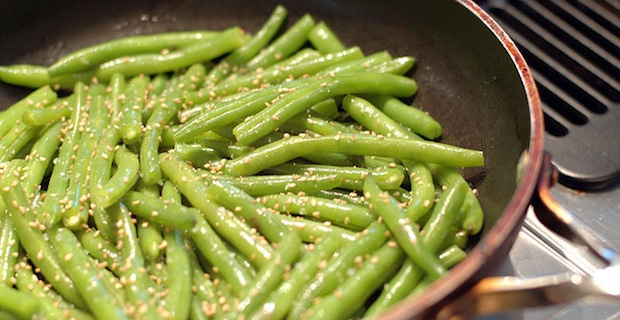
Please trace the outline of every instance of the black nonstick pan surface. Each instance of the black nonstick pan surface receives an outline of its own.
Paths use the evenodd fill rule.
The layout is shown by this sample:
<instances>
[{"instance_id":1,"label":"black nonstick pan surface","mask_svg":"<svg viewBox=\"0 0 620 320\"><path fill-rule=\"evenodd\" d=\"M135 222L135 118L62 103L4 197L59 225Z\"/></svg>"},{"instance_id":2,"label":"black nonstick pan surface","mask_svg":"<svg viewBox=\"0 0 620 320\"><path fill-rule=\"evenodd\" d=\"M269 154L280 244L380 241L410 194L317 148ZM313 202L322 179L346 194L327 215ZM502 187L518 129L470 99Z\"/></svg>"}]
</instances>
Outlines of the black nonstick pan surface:
<instances>
[{"instance_id":1,"label":"black nonstick pan surface","mask_svg":"<svg viewBox=\"0 0 620 320\"><path fill-rule=\"evenodd\" d=\"M394 55L409 55L417 58L417 66L411 75L419 83L419 91L411 102L437 119L443 126L442 141L464 147L483 150L486 158L486 167L467 170L463 173L477 189L486 217L485 227L471 249L470 256L445 279L441 280L419 297L402 303L385 318L428 317L441 304L456 297L468 287L491 272L502 263L518 231L533 190L542 157L542 115L533 82L521 56L499 28L470 1L428 0L376 1L369 0L311 1L200 1L196 0L174 1L152 0L126 1L8 1L0 3L0 65L27 63L49 65L62 55L92 44L125 36L168 31L207 29L221 29L237 25L251 33L257 30L277 4L283 4L289 11L289 24L305 13L311 13L316 20L324 20L347 46L358 45L367 54L386 49ZM28 93L28 89L1 84L0 89L0 107L5 108ZM527 158L518 176L517 165L524 152Z\"/></svg>"}]
</instances>

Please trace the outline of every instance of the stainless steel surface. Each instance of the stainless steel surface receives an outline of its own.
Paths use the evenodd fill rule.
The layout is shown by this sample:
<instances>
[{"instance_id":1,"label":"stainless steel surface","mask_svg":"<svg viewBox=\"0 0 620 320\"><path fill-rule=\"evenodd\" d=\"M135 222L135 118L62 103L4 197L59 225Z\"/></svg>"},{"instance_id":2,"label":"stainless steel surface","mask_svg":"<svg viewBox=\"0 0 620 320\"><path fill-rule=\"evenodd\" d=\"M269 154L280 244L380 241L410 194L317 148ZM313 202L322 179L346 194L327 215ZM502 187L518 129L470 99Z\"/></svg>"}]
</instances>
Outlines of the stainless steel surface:
<instances>
[{"instance_id":1,"label":"stainless steel surface","mask_svg":"<svg viewBox=\"0 0 620 320\"><path fill-rule=\"evenodd\" d=\"M475 316L491 314L503 314L511 311L567 304L586 299L599 302L606 302L620 305L620 253L609 247L591 232L585 229L586 224L567 208L558 203L550 191L557 179L557 169L552 166L550 155L546 153L531 211L523 227L542 243L543 247L560 254L566 261L574 266L576 270L547 275L539 275L531 277L501 276L484 278L462 297L446 305L438 315L438 319L466 319Z\"/></svg>"},{"instance_id":2,"label":"stainless steel surface","mask_svg":"<svg viewBox=\"0 0 620 320\"><path fill-rule=\"evenodd\" d=\"M620 133L620 82L620 11L612 5L613 1L606 3L594 0L487 0L484 7L500 24L517 44L529 65L536 80L543 104L547 136L545 149L554 154L554 164L561 173L560 180L565 184L582 190L606 188L620 181L620 141L617 137Z\"/></svg>"},{"instance_id":3,"label":"stainless steel surface","mask_svg":"<svg viewBox=\"0 0 620 320\"><path fill-rule=\"evenodd\" d=\"M551 195L562 205L570 209L579 219L579 226L604 245L615 250L620 251L620 185L617 180L620 146L617 131L620 127L619 106L620 75L620 0L487 0L479 2L500 23L519 46L532 68L543 99L547 132L545 139L546 150L551 151L555 163L564 170L564 184L551 188ZM546 229L530 211L507 261L496 274L526 279L564 273L584 275L591 274L605 265L582 247L569 242ZM609 319L620 319L620 303L582 299L577 301L556 306L521 310L507 314L488 316L481 319ZM580 176L590 175L590 181L578 181ZM581 191L599 187L596 191Z\"/></svg>"}]
</instances>

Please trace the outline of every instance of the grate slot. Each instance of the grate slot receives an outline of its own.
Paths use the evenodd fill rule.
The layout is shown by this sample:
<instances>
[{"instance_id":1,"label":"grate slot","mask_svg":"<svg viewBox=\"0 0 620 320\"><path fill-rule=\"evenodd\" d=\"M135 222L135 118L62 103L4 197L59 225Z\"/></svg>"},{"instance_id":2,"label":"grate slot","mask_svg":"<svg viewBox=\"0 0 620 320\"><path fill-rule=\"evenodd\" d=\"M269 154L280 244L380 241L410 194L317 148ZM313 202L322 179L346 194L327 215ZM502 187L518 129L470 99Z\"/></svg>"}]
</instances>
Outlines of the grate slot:
<instances>
[{"instance_id":1,"label":"grate slot","mask_svg":"<svg viewBox=\"0 0 620 320\"><path fill-rule=\"evenodd\" d=\"M582 12L593 20L598 22L604 28L617 36L615 37L620 37L620 24L619 20L620 12L620 1L608 0L600 0L604 3L598 3L590 1L578 0L565 0L577 9Z\"/></svg>"},{"instance_id":2,"label":"grate slot","mask_svg":"<svg viewBox=\"0 0 620 320\"><path fill-rule=\"evenodd\" d=\"M560 19L536 2L513 1L513 6L504 8L505 12L513 17L512 24L517 20L520 27L514 27L515 31L523 32L521 28L527 28L527 37L545 52L550 59L556 60L585 82L591 84L606 97L610 100L615 102L620 101L620 84L619 80L620 68L618 59L610 55L602 48L584 36L577 30Z\"/></svg>"},{"instance_id":3,"label":"grate slot","mask_svg":"<svg viewBox=\"0 0 620 320\"><path fill-rule=\"evenodd\" d=\"M554 109L565 118L572 123L578 125L584 125L588 123L588 118L578 110L573 107L575 104L573 100L564 91L560 90L554 83L549 81L541 75L535 73L534 76L537 80L537 85L541 99L545 102L545 107Z\"/></svg>"},{"instance_id":4,"label":"grate slot","mask_svg":"<svg viewBox=\"0 0 620 320\"><path fill-rule=\"evenodd\" d=\"M544 112L544 117L545 129L547 133L553 136L558 137L562 137L567 135L568 133L568 129L563 125L556 120L556 117L549 115L547 111Z\"/></svg>"},{"instance_id":5,"label":"grate slot","mask_svg":"<svg viewBox=\"0 0 620 320\"><path fill-rule=\"evenodd\" d=\"M591 28L598 26L595 24L589 25L573 16L566 14L561 7L554 4L548 1L541 1L539 2L516 2L518 9L536 21L543 28L564 44L572 49L588 61L595 65L611 79L603 79L606 81L618 82L620 71L620 62L617 57L620 56L620 51L618 46L619 40L609 32L608 38L601 37L599 33ZM617 100L618 100L619 93L611 87L608 94ZM592 34L599 34L599 38L604 38L602 47Z\"/></svg>"},{"instance_id":6,"label":"grate slot","mask_svg":"<svg viewBox=\"0 0 620 320\"><path fill-rule=\"evenodd\" d=\"M582 190L602 189L613 185L620 181L620 142L617 138L620 133L618 122L620 118L620 39L619 33L620 17L620 0L487 0L485 8L498 22L514 41L528 63L538 87L542 101L546 133L544 148L553 154L553 162L559 173L559 181L567 187Z\"/></svg>"},{"instance_id":7,"label":"grate slot","mask_svg":"<svg viewBox=\"0 0 620 320\"><path fill-rule=\"evenodd\" d=\"M585 82L572 74L573 70L565 67L556 62L553 58L553 52L546 51L539 45L540 41L546 41L524 24L528 19L517 12L518 19L507 10L501 9L494 10L493 13L498 20L503 23L506 30L517 44L528 63L532 69L541 75L554 80L554 81L559 88L574 98L577 103L576 107L596 113L605 113L608 109L605 103L606 99L600 96L591 86L591 82Z\"/></svg>"},{"instance_id":8,"label":"grate slot","mask_svg":"<svg viewBox=\"0 0 620 320\"><path fill-rule=\"evenodd\" d=\"M571 27L583 34L588 40L594 42L613 57L620 57L620 45L619 41L620 35L617 28L615 33L606 28L605 25L613 25L613 23L600 16L593 19L582 11L565 1L558 3L552 0L541 0L540 5L544 6L547 10L562 19L566 25Z\"/></svg>"}]
</instances>

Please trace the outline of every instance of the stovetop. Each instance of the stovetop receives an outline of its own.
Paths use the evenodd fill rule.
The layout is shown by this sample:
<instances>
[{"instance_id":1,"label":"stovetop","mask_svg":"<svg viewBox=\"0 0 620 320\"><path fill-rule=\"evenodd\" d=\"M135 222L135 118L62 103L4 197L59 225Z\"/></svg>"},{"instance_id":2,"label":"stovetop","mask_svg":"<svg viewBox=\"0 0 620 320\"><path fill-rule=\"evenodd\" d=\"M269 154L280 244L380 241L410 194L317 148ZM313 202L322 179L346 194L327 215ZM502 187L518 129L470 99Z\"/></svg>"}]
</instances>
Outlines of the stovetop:
<instances>
[{"instance_id":1,"label":"stovetop","mask_svg":"<svg viewBox=\"0 0 620 320\"><path fill-rule=\"evenodd\" d=\"M560 172L560 184L552 189L552 195L579 218L583 227L609 247L620 252L620 137L620 39L620 0L487 0L477 2L494 17L515 42L531 68L542 98L546 129L545 149L552 154L554 164ZM602 263L586 253L583 249L549 232L536 218L531 209L507 261L496 274L527 278L571 272L579 274L588 274L601 267ZM620 303L581 300L569 304L520 311L505 315L483 318L492 319L620 319Z\"/></svg>"}]
</instances>

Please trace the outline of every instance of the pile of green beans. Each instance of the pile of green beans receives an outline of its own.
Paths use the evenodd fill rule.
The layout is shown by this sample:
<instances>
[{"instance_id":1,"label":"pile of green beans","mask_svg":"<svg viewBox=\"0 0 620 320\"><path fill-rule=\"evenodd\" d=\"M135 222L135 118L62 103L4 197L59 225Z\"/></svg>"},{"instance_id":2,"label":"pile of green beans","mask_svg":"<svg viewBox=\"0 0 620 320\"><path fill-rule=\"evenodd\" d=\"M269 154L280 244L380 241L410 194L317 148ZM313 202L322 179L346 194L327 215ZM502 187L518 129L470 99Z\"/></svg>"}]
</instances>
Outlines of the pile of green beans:
<instances>
[{"instance_id":1,"label":"pile of green beans","mask_svg":"<svg viewBox=\"0 0 620 320\"><path fill-rule=\"evenodd\" d=\"M392 57L387 51L365 55L360 47L346 47L326 23L306 14L286 27L287 10L279 5L255 34L247 34L240 28L145 35L113 40L70 53L49 66L23 65L0 66L0 81L33 88L33 92L0 113L0 319L340 319L374 317L448 273L450 268L465 258L469 237L478 233L485 221L474 190L458 171L461 167L484 166L483 152L441 143L441 126L430 115L402 101L415 95L419 86L408 74L416 60L412 57Z\"/></svg>"}]
</instances>

